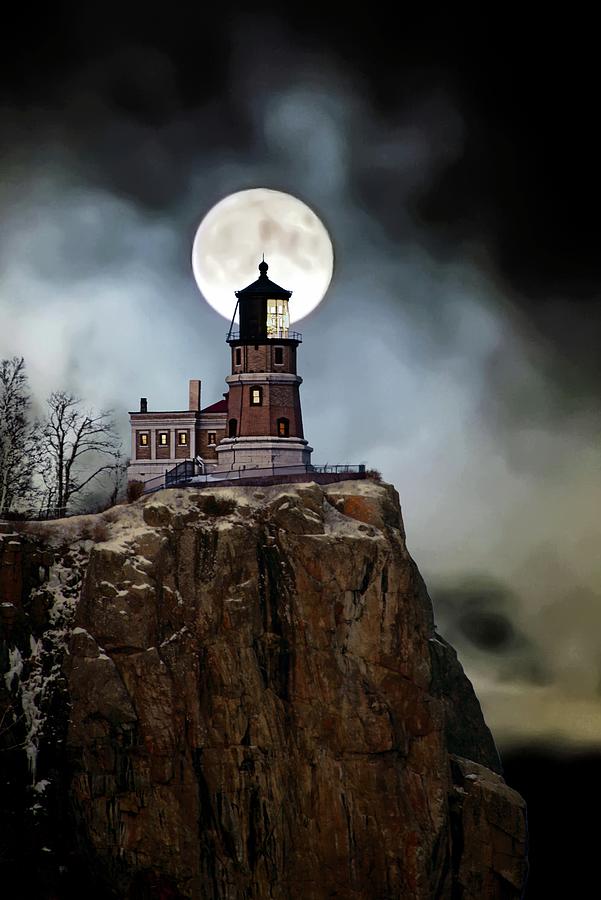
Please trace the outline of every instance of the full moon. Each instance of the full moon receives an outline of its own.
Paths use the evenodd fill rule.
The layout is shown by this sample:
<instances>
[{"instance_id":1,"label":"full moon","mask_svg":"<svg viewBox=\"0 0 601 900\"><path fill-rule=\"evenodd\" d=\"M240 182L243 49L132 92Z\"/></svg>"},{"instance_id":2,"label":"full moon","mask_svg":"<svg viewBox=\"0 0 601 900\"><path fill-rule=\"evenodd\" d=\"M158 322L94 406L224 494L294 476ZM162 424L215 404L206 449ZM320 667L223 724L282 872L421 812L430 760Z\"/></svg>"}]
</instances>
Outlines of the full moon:
<instances>
[{"instance_id":1,"label":"full moon","mask_svg":"<svg viewBox=\"0 0 601 900\"><path fill-rule=\"evenodd\" d=\"M268 277L282 287L293 292L290 302L290 320L295 321L302 319L318 306L327 291L333 272L333 247L327 230L314 211L293 195L265 188L255 188L231 194L212 207L200 223L193 242L192 265L196 282L202 295L213 308L228 320L232 319L236 303L234 292L243 288L258 278L258 265L264 255L269 267Z\"/></svg>"}]
</instances>

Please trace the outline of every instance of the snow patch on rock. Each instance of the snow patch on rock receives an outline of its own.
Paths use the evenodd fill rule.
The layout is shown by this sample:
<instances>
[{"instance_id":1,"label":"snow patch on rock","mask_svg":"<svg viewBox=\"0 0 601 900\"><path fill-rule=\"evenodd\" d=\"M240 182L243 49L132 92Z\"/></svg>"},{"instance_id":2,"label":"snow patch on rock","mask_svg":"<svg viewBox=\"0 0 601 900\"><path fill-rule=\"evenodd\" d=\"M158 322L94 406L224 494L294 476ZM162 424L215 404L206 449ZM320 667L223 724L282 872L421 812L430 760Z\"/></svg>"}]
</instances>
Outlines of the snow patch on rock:
<instances>
[{"instance_id":1,"label":"snow patch on rock","mask_svg":"<svg viewBox=\"0 0 601 900\"><path fill-rule=\"evenodd\" d=\"M62 663L73 628L73 622L80 592L82 566L89 554L80 544L80 550L71 550L72 560L65 566L59 557L49 569L48 578L31 596L32 600L42 599L46 607L48 624L42 639L30 634L28 651L16 646L9 648L9 669L4 675L5 684L14 696L14 706L18 712L20 706L24 727L23 745L33 786L44 782L36 780L38 753L44 734L48 711L55 693L62 681Z\"/></svg>"}]
</instances>

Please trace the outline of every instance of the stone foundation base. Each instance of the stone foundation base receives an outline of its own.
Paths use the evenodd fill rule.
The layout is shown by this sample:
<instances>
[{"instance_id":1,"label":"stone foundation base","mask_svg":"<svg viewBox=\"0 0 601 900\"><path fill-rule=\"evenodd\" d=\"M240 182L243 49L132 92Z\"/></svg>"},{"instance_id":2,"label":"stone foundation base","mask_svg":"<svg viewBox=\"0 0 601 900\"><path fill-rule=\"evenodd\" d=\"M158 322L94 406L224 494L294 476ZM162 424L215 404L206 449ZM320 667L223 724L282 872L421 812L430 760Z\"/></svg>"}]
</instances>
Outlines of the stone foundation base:
<instances>
[{"instance_id":1,"label":"stone foundation base","mask_svg":"<svg viewBox=\"0 0 601 900\"><path fill-rule=\"evenodd\" d=\"M313 448L309 446L307 441L298 438L256 437L224 438L216 448L218 459L217 471L221 472L226 471L244 469L280 467L310 464Z\"/></svg>"}]
</instances>

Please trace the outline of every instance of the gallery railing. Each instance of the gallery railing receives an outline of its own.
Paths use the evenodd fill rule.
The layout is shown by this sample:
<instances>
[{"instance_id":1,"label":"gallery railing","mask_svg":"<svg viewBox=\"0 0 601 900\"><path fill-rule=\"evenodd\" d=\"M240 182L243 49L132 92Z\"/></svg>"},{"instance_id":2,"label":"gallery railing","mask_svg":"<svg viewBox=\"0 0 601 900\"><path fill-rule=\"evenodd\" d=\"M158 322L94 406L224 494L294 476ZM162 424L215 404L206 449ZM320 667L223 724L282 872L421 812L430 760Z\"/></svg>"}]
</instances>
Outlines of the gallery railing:
<instances>
[{"instance_id":1,"label":"gallery railing","mask_svg":"<svg viewBox=\"0 0 601 900\"><path fill-rule=\"evenodd\" d=\"M278 476L319 473L344 474L364 474L366 470L366 464L326 464L322 465L302 464L287 466L255 467L247 467L212 473L204 473L202 465L195 460L187 460L178 464L163 475L150 479L144 483L144 494L151 493L161 489L185 485L192 483L196 485L207 485L240 480Z\"/></svg>"},{"instance_id":2,"label":"gallery railing","mask_svg":"<svg viewBox=\"0 0 601 900\"><path fill-rule=\"evenodd\" d=\"M281 329L274 332L268 332L265 337L269 340L292 340L302 343L302 334L288 329ZM240 340L240 331L230 331L226 336L226 341L235 341ZM254 338L249 338L249 343L253 343ZM261 338L257 340L265 340Z\"/></svg>"}]
</instances>

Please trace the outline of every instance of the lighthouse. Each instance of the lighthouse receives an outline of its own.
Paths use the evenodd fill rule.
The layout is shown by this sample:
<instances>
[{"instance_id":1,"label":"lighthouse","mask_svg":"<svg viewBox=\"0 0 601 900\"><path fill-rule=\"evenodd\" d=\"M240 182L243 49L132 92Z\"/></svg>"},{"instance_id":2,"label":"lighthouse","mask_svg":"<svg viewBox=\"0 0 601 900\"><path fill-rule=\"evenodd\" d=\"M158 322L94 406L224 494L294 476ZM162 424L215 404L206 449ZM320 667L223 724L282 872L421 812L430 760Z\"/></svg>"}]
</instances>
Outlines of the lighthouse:
<instances>
[{"instance_id":1,"label":"lighthouse","mask_svg":"<svg viewBox=\"0 0 601 900\"><path fill-rule=\"evenodd\" d=\"M139 411L131 412L132 453L128 471L128 481L141 481L149 488L158 486L168 472L172 478L181 470L186 478L199 467L203 475L222 475L228 472L250 469L270 469L286 467L305 467L311 463L312 448L304 437L299 390L302 379L297 373L297 351L303 337L290 329L289 302L292 293L268 279L268 264L263 260L259 266L259 278L244 289L235 292L239 314L239 330L234 331L233 321L226 339L230 348L231 362L230 374L225 378L228 390L223 399L203 408L201 404L201 380L189 381L189 410L149 411L147 398L141 398Z\"/></svg>"},{"instance_id":2,"label":"lighthouse","mask_svg":"<svg viewBox=\"0 0 601 900\"><path fill-rule=\"evenodd\" d=\"M217 445L218 470L306 465L310 463L312 450L304 436L299 391L302 379L297 373L297 352L303 335L290 330L289 303L292 292L274 283L268 276L268 264L263 260L259 265L259 278L243 289L235 292L239 314L239 331L233 331L233 322L226 339L231 351L231 374L225 379L228 385L226 435Z\"/></svg>"}]
</instances>

